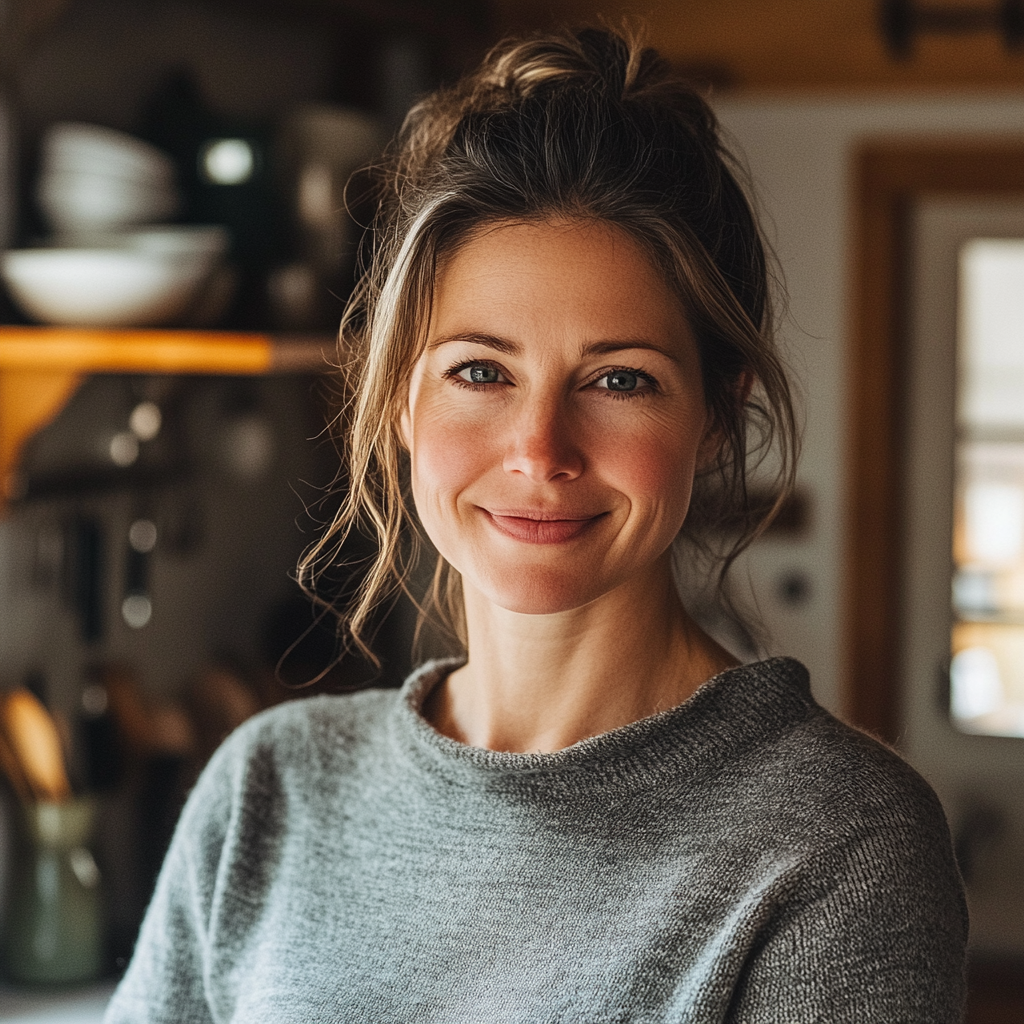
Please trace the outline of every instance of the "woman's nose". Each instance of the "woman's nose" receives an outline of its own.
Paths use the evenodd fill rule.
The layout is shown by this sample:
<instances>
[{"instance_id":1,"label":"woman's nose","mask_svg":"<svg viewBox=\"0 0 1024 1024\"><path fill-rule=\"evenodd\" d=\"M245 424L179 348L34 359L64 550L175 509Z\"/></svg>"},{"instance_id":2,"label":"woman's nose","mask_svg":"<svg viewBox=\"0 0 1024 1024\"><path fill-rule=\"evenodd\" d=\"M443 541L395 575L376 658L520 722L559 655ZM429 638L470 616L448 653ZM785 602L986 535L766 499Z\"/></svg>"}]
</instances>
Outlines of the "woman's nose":
<instances>
[{"instance_id":1,"label":"woman's nose","mask_svg":"<svg viewBox=\"0 0 1024 1024\"><path fill-rule=\"evenodd\" d=\"M578 434L566 412L557 401L534 402L521 409L511 425L504 462L505 472L521 474L534 483L545 483L557 479L570 480L579 476L583 469L583 460Z\"/></svg>"}]
</instances>

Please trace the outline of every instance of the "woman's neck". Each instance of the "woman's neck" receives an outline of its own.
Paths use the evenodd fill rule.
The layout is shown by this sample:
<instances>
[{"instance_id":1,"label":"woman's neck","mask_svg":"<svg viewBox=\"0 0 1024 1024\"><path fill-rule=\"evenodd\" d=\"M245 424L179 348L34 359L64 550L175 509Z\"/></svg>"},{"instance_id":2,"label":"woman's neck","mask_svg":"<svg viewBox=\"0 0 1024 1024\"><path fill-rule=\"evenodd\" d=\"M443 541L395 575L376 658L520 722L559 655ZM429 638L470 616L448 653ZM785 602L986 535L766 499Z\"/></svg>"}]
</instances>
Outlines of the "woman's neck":
<instances>
[{"instance_id":1,"label":"woman's neck","mask_svg":"<svg viewBox=\"0 0 1024 1024\"><path fill-rule=\"evenodd\" d=\"M468 586L464 588L470 657L466 665L452 673L429 697L423 711L438 731L469 745L510 752L550 752L678 705L704 681L738 662L693 623L679 600L666 563L582 608L553 615L524 615L499 608Z\"/></svg>"}]
</instances>

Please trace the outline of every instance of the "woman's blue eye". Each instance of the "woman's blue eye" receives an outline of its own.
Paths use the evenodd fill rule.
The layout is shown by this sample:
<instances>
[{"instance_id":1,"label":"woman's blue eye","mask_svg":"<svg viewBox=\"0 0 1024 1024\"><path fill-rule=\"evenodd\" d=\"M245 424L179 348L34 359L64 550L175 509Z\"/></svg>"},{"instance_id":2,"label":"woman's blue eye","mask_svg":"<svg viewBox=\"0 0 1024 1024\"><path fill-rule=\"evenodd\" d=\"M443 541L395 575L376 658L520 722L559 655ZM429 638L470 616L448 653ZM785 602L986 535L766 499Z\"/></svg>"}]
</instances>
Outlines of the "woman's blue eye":
<instances>
[{"instance_id":1,"label":"woman's blue eye","mask_svg":"<svg viewBox=\"0 0 1024 1024\"><path fill-rule=\"evenodd\" d=\"M607 387L610 390L623 392L636 390L641 378L636 374L625 370L618 370L606 375Z\"/></svg>"},{"instance_id":2,"label":"woman's blue eye","mask_svg":"<svg viewBox=\"0 0 1024 1024\"><path fill-rule=\"evenodd\" d=\"M508 383L508 380L498 367L485 362L471 362L469 363L458 363L450 367L443 375L457 385L477 386Z\"/></svg>"},{"instance_id":3,"label":"woman's blue eye","mask_svg":"<svg viewBox=\"0 0 1024 1024\"><path fill-rule=\"evenodd\" d=\"M469 382L476 384L483 384L494 383L498 381L500 375L498 370L493 367L485 365L474 365L467 368Z\"/></svg>"}]
</instances>

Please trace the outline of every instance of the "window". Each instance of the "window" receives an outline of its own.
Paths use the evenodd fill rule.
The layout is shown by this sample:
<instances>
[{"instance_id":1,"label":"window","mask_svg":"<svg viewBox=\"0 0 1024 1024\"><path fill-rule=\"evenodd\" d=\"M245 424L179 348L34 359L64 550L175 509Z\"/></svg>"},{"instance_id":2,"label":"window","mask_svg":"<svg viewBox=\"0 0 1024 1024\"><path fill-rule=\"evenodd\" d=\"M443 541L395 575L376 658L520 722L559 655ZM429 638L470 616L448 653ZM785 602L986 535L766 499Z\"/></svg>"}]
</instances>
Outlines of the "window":
<instances>
[{"instance_id":1,"label":"window","mask_svg":"<svg viewBox=\"0 0 1024 1024\"><path fill-rule=\"evenodd\" d=\"M1024 737L1024 239L974 238L962 245L959 257L959 300L957 334L957 388L954 510L950 713L954 722L963 732Z\"/></svg>"}]
</instances>

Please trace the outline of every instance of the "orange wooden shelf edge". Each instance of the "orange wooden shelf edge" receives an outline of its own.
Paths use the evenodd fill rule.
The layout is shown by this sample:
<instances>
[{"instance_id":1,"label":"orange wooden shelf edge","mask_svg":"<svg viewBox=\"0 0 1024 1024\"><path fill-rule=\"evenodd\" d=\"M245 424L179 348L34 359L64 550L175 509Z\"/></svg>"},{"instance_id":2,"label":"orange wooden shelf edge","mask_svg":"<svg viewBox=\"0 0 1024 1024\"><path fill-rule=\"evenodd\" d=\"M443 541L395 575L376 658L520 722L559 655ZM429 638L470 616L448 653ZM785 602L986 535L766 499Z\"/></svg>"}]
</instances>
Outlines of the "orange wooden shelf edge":
<instances>
[{"instance_id":1,"label":"orange wooden shelf edge","mask_svg":"<svg viewBox=\"0 0 1024 1024\"><path fill-rule=\"evenodd\" d=\"M85 328L0 326L0 508L5 503L23 443L57 416L87 374L104 373L251 375L296 372L322 372L331 369L333 339L317 336L285 337L266 334L172 330L122 330Z\"/></svg>"}]
</instances>

